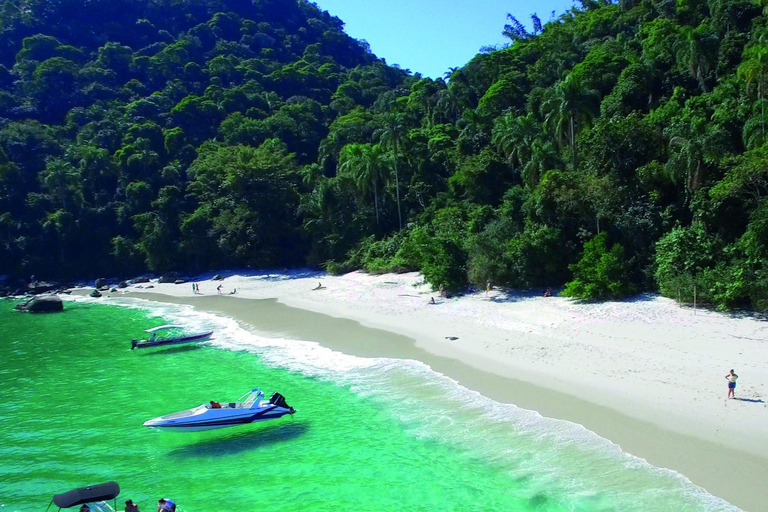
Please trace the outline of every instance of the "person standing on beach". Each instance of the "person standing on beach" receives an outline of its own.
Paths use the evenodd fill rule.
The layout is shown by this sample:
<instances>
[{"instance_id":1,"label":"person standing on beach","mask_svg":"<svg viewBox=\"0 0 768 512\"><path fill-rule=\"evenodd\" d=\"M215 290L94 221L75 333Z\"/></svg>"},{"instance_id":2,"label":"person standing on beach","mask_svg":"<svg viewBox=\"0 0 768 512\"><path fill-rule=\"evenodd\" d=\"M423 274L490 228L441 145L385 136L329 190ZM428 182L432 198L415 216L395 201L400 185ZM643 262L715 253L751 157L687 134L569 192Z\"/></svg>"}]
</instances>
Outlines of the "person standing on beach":
<instances>
[{"instance_id":1,"label":"person standing on beach","mask_svg":"<svg viewBox=\"0 0 768 512\"><path fill-rule=\"evenodd\" d=\"M738 379L738 375L734 373L734 369L731 369L729 374L725 376L728 382L728 398L732 398L735 399L735 394L736 380Z\"/></svg>"},{"instance_id":2,"label":"person standing on beach","mask_svg":"<svg viewBox=\"0 0 768 512\"><path fill-rule=\"evenodd\" d=\"M489 279L487 281L486 292L486 296L487 298L491 289L491 280Z\"/></svg>"}]
</instances>

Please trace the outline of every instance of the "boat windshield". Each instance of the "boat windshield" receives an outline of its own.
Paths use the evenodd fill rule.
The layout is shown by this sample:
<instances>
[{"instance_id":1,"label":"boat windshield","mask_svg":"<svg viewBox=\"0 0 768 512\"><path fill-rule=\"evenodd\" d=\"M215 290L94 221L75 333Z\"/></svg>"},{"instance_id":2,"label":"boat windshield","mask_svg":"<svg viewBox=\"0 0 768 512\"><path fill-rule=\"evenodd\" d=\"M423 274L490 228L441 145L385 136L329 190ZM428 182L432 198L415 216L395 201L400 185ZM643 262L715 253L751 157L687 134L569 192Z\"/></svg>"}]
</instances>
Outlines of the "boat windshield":
<instances>
[{"instance_id":1,"label":"boat windshield","mask_svg":"<svg viewBox=\"0 0 768 512\"><path fill-rule=\"evenodd\" d=\"M157 333L164 331L175 330L181 330L185 328L183 326L175 325L163 325L161 326L160 326L145 330L145 332L152 334Z\"/></svg>"},{"instance_id":2,"label":"boat windshield","mask_svg":"<svg viewBox=\"0 0 768 512\"><path fill-rule=\"evenodd\" d=\"M114 510L108 503L104 502L98 502L96 503L88 503L87 506L91 511L96 512L114 512Z\"/></svg>"},{"instance_id":3,"label":"boat windshield","mask_svg":"<svg viewBox=\"0 0 768 512\"><path fill-rule=\"evenodd\" d=\"M237 402L242 402L240 408L246 409L252 407L255 402L259 400L263 396L263 392L259 389L254 389L243 395Z\"/></svg>"}]
</instances>

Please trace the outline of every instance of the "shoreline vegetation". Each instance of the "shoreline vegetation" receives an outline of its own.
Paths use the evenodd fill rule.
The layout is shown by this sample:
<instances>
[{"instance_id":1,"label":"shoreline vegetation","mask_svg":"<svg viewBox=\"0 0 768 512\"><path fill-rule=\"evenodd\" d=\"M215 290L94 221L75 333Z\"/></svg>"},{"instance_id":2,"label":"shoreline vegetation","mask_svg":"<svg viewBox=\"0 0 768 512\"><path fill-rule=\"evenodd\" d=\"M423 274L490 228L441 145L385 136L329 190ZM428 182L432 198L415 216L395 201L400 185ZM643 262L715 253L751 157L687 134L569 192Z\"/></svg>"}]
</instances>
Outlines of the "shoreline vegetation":
<instances>
[{"instance_id":1,"label":"shoreline vegetation","mask_svg":"<svg viewBox=\"0 0 768 512\"><path fill-rule=\"evenodd\" d=\"M572 299L512 294L495 288L456 298L438 297L417 273L373 276L357 272L337 277L315 272L275 273L224 274L224 280L196 280L200 293L193 293L190 282L178 285L153 283L151 291L135 285L105 296L184 304L232 318L261 335L314 341L334 350L362 357L387 357L417 360L489 398L536 411L545 416L572 421L620 445L622 449L657 466L673 469L691 479L694 483L750 512L766 509L760 484L768 479L768 449L763 441L768 435L768 375L766 371L768 324L755 318L683 308L659 296L642 296L623 302L583 303ZM740 376L735 400L726 400L727 382L722 378L732 366Z\"/></svg>"},{"instance_id":2,"label":"shoreline vegetation","mask_svg":"<svg viewBox=\"0 0 768 512\"><path fill-rule=\"evenodd\" d=\"M453 291L491 283L516 289L557 288L570 297L615 299L650 290L682 302L765 311L768 306L768 145L765 90L768 85L768 17L762 4L751 0L656 2L582 0L546 23L533 13L531 31L512 14L498 24L510 44L483 50L464 66L433 79L389 64L344 32L344 22L309 2L202 0L193 3L164 0L38 1L10 4L0 14L0 257L8 278L72 279L88 269L92 276L171 272L197 273L211 268L273 268L322 267L333 273L362 269L373 272L419 271L431 285Z\"/></svg>"}]
</instances>

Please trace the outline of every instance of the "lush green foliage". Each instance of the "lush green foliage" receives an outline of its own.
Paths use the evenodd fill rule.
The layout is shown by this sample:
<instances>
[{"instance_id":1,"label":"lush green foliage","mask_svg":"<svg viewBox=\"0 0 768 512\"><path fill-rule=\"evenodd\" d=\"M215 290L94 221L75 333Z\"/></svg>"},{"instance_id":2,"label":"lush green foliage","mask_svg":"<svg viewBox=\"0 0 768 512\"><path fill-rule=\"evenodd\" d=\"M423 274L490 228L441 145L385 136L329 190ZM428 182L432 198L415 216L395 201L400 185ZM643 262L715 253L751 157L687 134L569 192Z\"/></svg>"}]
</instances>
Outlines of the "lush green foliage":
<instances>
[{"instance_id":1,"label":"lush green foliage","mask_svg":"<svg viewBox=\"0 0 768 512\"><path fill-rule=\"evenodd\" d=\"M619 297L637 290L654 290L683 301L696 299L725 307L768 307L768 96L768 23L761 5L750 0L636 1L587 0L545 25L535 16L533 34L515 19L503 29L511 45L479 54L465 66L436 81L385 64L370 53L366 44L344 35L342 22L305 1L253 0L3 0L0 15L0 273L57 277L242 266L324 265L334 271L361 268L374 272L419 269L430 283L454 289L487 282L517 287L566 287L566 294L582 297Z\"/></svg>"},{"instance_id":2,"label":"lush green foliage","mask_svg":"<svg viewBox=\"0 0 768 512\"><path fill-rule=\"evenodd\" d=\"M624 249L620 244L613 244L609 250L607 243L607 234L603 232L584 244L584 251L580 261L569 266L575 278L564 287L563 295L584 299L604 299L624 296L630 294L632 290L628 277Z\"/></svg>"}]
</instances>

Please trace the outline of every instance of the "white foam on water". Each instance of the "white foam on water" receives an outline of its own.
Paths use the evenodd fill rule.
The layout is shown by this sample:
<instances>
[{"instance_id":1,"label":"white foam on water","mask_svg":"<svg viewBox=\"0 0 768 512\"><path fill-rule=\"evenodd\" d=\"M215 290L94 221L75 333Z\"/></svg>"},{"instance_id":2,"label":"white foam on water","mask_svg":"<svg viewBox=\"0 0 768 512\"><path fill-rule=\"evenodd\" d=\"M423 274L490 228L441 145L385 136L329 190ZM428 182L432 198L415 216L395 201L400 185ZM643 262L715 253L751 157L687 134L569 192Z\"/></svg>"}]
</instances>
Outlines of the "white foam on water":
<instances>
[{"instance_id":1,"label":"white foam on water","mask_svg":"<svg viewBox=\"0 0 768 512\"><path fill-rule=\"evenodd\" d=\"M257 355L264 364L296 372L342 386L385 407L415 436L450 444L466 451L479 461L494 465L519 482L526 482L533 499L539 496L566 496L575 501L562 504L568 509L579 510L584 503L589 503L592 510L667 510L736 511L740 509L695 485L683 475L671 470L656 467L623 451L619 446L576 423L544 417L537 412L494 401L462 386L457 382L418 361L381 358L363 358L336 352L315 342L259 336L244 329L233 319L195 310L190 306L166 304L133 299L112 300L112 305L141 309L173 323L182 323L192 331L214 330L214 337L209 343L226 350L248 351ZM89 298L72 298L77 301L103 303Z\"/></svg>"}]
</instances>

